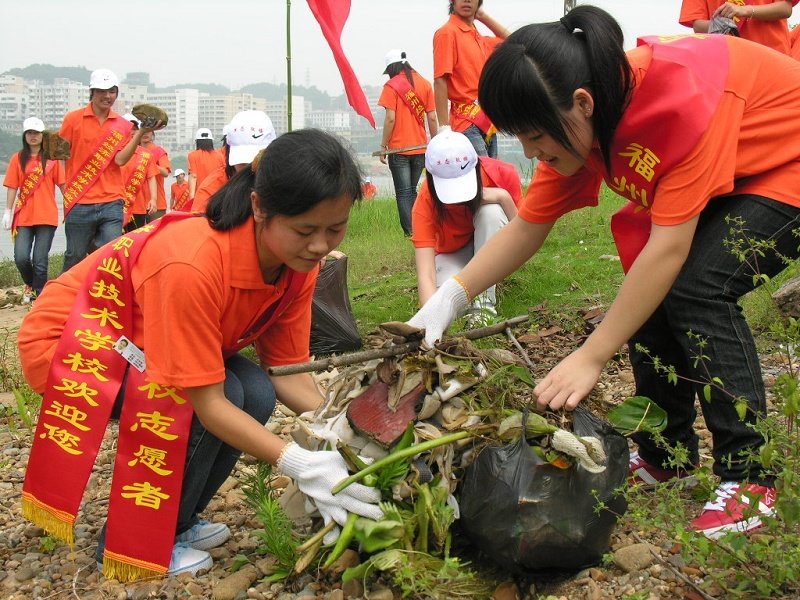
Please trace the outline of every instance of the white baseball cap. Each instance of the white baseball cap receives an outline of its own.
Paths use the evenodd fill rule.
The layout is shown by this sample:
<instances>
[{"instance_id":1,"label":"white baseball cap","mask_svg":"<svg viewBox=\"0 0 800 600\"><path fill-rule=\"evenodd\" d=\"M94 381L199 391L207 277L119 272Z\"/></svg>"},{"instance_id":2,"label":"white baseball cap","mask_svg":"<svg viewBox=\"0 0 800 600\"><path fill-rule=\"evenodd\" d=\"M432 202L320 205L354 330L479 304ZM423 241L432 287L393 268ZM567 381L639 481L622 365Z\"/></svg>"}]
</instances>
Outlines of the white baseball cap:
<instances>
[{"instance_id":1,"label":"white baseball cap","mask_svg":"<svg viewBox=\"0 0 800 600\"><path fill-rule=\"evenodd\" d=\"M226 141L229 146L228 160L230 165L251 163L259 151L267 147L276 137L276 133L270 118L263 111L248 110L237 113L229 124L226 136Z\"/></svg>"},{"instance_id":2,"label":"white baseball cap","mask_svg":"<svg viewBox=\"0 0 800 600\"><path fill-rule=\"evenodd\" d=\"M141 125L141 121L131 113L127 113L123 115L123 118L129 121L138 127L142 126Z\"/></svg>"},{"instance_id":3,"label":"white baseball cap","mask_svg":"<svg viewBox=\"0 0 800 600\"><path fill-rule=\"evenodd\" d=\"M209 139L213 139L213 135L210 129L206 128L200 128L196 131L195 140Z\"/></svg>"},{"instance_id":4,"label":"white baseball cap","mask_svg":"<svg viewBox=\"0 0 800 600\"><path fill-rule=\"evenodd\" d=\"M180 168L175 170L174 175L176 178L181 175L185 175L185 171L184 170Z\"/></svg>"},{"instance_id":5,"label":"white baseball cap","mask_svg":"<svg viewBox=\"0 0 800 600\"><path fill-rule=\"evenodd\" d=\"M385 67L388 69L389 66L397 62L406 63L407 61L406 52L400 49L391 49L385 56ZM383 73L386 74L386 68Z\"/></svg>"},{"instance_id":6,"label":"white baseball cap","mask_svg":"<svg viewBox=\"0 0 800 600\"><path fill-rule=\"evenodd\" d=\"M475 172L478 161L477 153L468 138L461 133L446 130L436 135L428 144L425 155L425 168L432 176L436 194L441 202L447 204L453 204L467 202L473 199L477 193L477 178Z\"/></svg>"},{"instance_id":7,"label":"white baseball cap","mask_svg":"<svg viewBox=\"0 0 800 600\"><path fill-rule=\"evenodd\" d=\"M92 89L108 90L114 87L118 87L119 83L116 75L108 69L97 69L91 73L89 87Z\"/></svg>"},{"instance_id":8,"label":"white baseball cap","mask_svg":"<svg viewBox=\"0 0 800 600\"><path fill-rule=\"evenodd\" d=\"M42 120L36 117L30 117L25 119L23 123L23 132L30 131L42 132L46 129Z\"/></svg>"}]
</instances>

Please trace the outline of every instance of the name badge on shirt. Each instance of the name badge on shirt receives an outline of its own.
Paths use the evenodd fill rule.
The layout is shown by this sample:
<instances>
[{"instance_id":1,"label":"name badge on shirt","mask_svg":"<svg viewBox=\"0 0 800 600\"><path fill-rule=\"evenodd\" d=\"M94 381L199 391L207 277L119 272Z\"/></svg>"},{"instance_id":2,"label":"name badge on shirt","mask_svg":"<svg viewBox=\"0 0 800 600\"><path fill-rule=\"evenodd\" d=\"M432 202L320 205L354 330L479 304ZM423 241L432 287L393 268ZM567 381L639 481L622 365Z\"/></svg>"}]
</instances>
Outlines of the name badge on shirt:
<instances>
[{"instance_id":1,"label":"name badge on shirt","mask_svg":"<svg viewBox=\"0 0 800 600\"><path fill-rule=\"evenodd\" d=\"M131 340L124 336L120 336L120 337L115 344L114 349L129 363L140 372L144 372L146 367L144 352L136 346Z\"/></svg>"}]
</instances>

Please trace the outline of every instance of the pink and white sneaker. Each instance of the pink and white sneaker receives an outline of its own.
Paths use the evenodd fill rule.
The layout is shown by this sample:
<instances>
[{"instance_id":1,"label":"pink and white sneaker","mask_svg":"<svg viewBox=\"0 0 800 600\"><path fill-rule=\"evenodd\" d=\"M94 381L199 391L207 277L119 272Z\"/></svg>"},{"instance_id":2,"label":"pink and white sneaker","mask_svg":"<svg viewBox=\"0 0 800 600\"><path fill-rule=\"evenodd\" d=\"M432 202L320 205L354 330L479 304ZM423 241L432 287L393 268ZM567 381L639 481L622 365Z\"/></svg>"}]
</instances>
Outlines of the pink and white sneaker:
<instances>
[{"instance_id":1,"label":"pink and white sneaker","mask_svg":"<svg viewBox=\"0 0 800 600\"><path fill-rule=\"evenodd\" d=\"M775 488L756 484L729 481L721 483L715 492L715 499L706 503L702 512L691 524L695 530L701 532L708 538L716 539L729 531L745 532L754 530L764 526L760 517L773 515L776 496Z\"/></svg>"},{"instance_id":2,"label":"pink and white sneaker","mask_svg":"<svg viewBox=\"0 0 800 600\"><path fill-rule=\"evenodd\" d=\"M682 469L665 469L651 464L646 461L635 451L630 454L629 463L630 474L628 480L628 486L638 485L644 489L650 489L661 483L676 483L681 480L688 488L695 485L697 481L690 471Z\"/></svg>"}]
</instances>

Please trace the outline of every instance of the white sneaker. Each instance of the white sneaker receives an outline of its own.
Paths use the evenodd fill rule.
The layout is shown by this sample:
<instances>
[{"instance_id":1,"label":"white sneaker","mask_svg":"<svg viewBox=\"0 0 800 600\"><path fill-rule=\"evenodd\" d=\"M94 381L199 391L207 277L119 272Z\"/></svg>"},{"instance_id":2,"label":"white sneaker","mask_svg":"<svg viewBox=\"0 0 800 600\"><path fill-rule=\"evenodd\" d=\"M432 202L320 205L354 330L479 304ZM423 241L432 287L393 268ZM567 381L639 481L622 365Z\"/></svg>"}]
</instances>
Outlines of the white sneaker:
<instances>
[{"instance_id":1,"label":"white sneaker","mask_svg":"<svg viewBox=\"0 0 800 600\"><path fill-rule=\"evenodd\" d=\"M185 544L197 550L207 550L219 546L229 539L231 535L230 529L225 524L210 522L206 520L199 520L193 527L175 537L175 542Z\"/></svg>"},{"instance_id":2,"label":"white sneaker","mask_svg":"<svg viewBox=\"0 0 800 600\"><path fill-rule=\"evenodd\" d=\"M30 285L25 285L22 296L22 303L25 304L30 303L34 294L33 289Z\"/></svg>"},{"instance_id":3,"label":"white sneaker","mask_svg":"<svg viewBox=\"0 0 800 600\"><path fill-rule=\"evenodd\" d=\"M209 553L204 551L195 549L184 543L176 543L173 548L169 568L167 572L167 576L174 576L179 574L188 572L194 575L201 570L207 570L212 567L213 561ZM97 568L102 574L103 568L103 564L97 561Z\"/></svg>"}]
</instances>

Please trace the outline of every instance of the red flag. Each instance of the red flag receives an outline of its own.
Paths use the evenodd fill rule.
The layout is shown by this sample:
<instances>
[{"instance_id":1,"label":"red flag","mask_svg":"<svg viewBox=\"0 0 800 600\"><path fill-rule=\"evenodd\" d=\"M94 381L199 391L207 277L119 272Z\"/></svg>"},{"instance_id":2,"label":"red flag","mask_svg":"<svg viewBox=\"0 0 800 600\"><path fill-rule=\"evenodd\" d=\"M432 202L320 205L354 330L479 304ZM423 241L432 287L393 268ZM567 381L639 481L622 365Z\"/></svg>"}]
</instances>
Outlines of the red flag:
<instances>
[{"instance_id":1,"label":"red flag","mask_svg":"<svg viewBox=\"0 0 800 600\"><path fill-rule=\"evenodd\" d=\"M365 95L349 62L345 56L341 44L341 34L350 11L350 0L307 0L312 12L319 23L323 34L332 51L343 81L348 101L355 112L368 120L375 129L375 121Z\"/></svg>"}]
</instances>

